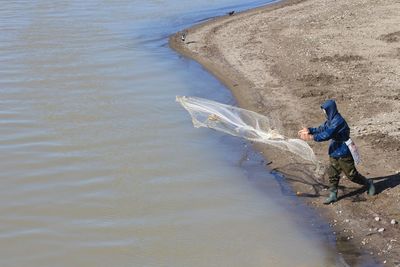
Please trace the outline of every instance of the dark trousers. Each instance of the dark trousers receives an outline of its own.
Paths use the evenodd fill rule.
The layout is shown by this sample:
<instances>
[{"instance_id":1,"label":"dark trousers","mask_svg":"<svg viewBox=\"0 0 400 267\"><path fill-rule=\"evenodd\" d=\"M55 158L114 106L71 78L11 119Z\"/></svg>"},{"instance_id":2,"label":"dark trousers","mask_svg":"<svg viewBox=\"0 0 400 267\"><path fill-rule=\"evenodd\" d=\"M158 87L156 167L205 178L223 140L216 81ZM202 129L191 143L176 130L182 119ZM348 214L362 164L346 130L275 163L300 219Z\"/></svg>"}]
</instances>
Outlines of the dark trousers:
<instances>
[{"instance_id":1,"label":"dark trousers","mask_svg":"<svg viewBox=\"0 0 400 267\"><path fill-rule=\"evenodd\" d=\"M353 182L362 185L368 185L368 180L358 172L355 166L354 160L353 160L352 156L342 158L338 158L338 159L330 157L330 165L327 171L329 177L330 189L332 191L337 191L338 186L340 178L340 173L343 172L347 177L349 179Z\"/></svg>"}]
</instances>

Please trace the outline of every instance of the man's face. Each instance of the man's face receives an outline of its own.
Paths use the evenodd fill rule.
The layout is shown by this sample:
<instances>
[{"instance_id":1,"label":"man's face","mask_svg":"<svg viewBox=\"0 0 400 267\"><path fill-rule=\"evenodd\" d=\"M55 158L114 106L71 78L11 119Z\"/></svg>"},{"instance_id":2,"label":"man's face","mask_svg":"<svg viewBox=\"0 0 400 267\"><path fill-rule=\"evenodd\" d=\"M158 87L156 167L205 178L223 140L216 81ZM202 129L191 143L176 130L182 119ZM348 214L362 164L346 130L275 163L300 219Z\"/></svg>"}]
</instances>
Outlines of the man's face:
<instances>
[{"instance_id":1,"label":"man's face","mask_svg":"<svg viewBox=\"0 0 400 267\"><path fill-rule=\"evenodd\" d=\"M324 114L326 118L328 117L325 109L322 109Z\"/></svg>"}]
</instances>

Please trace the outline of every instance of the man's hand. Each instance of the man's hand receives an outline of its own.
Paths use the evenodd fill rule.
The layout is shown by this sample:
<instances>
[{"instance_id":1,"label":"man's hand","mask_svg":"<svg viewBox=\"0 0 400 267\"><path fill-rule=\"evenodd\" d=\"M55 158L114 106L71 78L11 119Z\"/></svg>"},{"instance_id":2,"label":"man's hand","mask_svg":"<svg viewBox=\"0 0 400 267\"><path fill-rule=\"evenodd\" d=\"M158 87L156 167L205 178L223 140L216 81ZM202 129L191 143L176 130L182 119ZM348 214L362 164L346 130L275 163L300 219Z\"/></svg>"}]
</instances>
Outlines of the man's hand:
<instances>
[{"instance_id":1,"label":"man's hand","mask_svg":"<svg viewBox=\"0 0 400 267\"><path fill-rule=\"evenodd\" d=\"M308 128L302 128L302 129L298 131L298 134L299 138L305 141L309 141L313 140L313 135L309 133L309 132Z\"/></svg>"},{"instance_id":2,"label":"man's hand","mask_svg":"<svg viewBox=\"0 0 400 267\"><path fill-rule=\"evenodd\" d=\"M313 135L309 134L303 134L300 136L300 140L301 139L305 141L310 141L314 140L314 139Z\"/></svg>"},{"instance_id":3,"label":"man's hand","mask_svg":"<svg viewBox=\"0 0 400 267\"><path fill-rule=\"evenodd\" d=\"M298 134L300 138L300 135L305 134L309 134L309 132L308 128L303 127L302 129L298 131Z\"/></svg>"}]
</instances>

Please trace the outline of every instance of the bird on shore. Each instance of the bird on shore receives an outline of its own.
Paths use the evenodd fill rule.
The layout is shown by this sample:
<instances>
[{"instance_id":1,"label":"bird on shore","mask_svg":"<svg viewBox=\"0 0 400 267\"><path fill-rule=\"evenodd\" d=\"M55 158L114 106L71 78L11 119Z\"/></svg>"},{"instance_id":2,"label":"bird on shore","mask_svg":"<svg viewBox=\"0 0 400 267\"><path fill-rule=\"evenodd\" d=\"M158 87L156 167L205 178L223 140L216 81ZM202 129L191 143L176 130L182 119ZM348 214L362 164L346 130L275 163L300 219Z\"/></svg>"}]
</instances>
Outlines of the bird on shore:
<instances>
[{"instance_id":1,"label":"bird on shore","mask_svg":"<svg viewBox=\"0 0 400 267\"><path fill-rule=\"evenodd\" d=\"M181 35L181 40L184 42L186 38L186 32L183 32Z\"/></svg>"},{"instance_id":2,"label":"bird on shore","mask_svg":"<svg viewBox=\"0 0 400 267\"><path fill-rule=\"evenodd\" d=\"M231 11L227 13L229 16L232 16L235 12L236 11Z\"/></svg>"}]
</instances>

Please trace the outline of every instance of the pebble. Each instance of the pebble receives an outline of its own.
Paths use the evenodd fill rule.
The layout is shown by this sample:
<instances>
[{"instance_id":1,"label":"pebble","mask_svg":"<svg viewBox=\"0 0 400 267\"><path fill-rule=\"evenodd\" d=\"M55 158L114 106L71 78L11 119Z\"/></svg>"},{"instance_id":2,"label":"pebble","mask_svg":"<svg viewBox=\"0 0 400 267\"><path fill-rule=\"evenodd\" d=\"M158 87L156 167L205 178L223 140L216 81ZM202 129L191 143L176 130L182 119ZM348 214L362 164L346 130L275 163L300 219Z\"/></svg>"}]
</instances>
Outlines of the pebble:
<instances>
[{"instance_id":1,"label":"pebble","mask_svg":"<svg viewBox=\"0 0 400 267\"><path fill-rule=\"evenodd\" d=\"M380 221L380 219L377 215L374 219L376 220L374 221Z\"/></svg>"},{"instance_id":2,"label":"pebble","mask_svg":"<svg viewBox=\"0 0 400 267\"><path fill-rule=\"evenodd\" d=\"M397 224L397 222L394 218L393 220L392 218L391 223L393 225Z\"/></svg>"},{"instance_id":3,"label":"pebble","mask_svg":"<svg viewBox=\"0 0 400 267\"><path fill-rule=\"evenodd\" d=\"M385 231L385 229L383 228L379 228L378 231L379 232L381 233Z\"/></svg>"}]
</instances>

